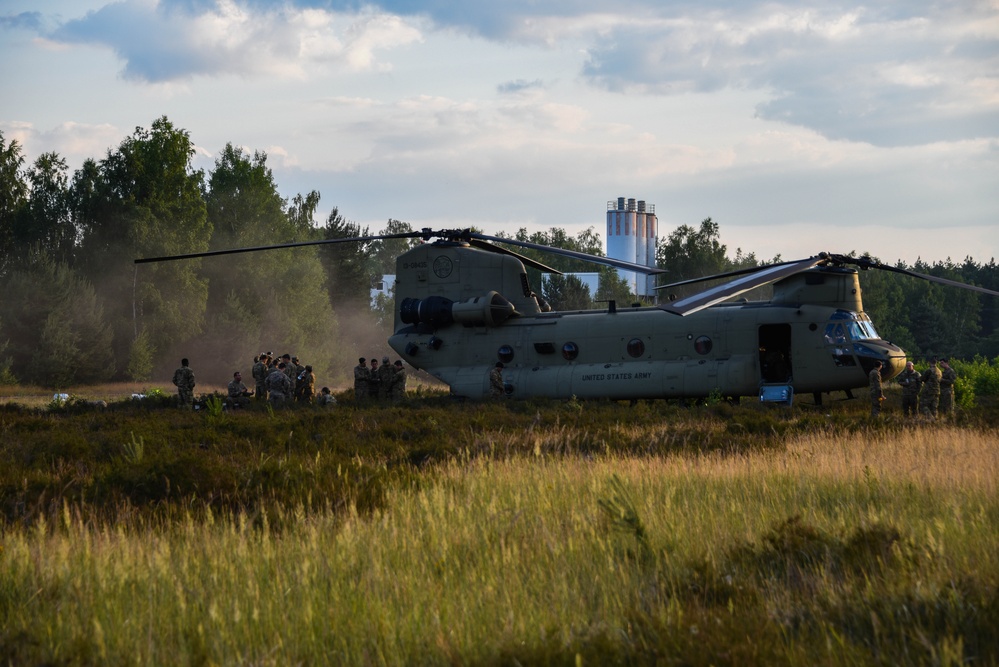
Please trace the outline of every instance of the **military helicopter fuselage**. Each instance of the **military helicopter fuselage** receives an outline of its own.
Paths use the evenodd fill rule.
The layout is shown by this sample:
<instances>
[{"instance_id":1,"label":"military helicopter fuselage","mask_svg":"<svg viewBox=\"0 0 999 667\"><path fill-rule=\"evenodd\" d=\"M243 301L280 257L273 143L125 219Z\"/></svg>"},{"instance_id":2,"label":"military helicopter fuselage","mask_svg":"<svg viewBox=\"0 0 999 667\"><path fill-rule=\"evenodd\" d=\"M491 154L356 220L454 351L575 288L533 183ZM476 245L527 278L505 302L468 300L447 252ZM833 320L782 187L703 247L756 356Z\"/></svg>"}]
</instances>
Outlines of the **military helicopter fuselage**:
<instances>
[{"instance_id":1,"label":"military helicopter fuselage","mask_svg":"<svg viewBox=\"0 0 999 667\"><path fill-rule=\"evenodd\" d=\"M882 361L884 380L900 373L905 363L905 351L879 337L863 309L857 270L841 266L818 266L775 282L770 301L723 303L681 317L652 306L564 312L551 311L531 290L524 264L517 256L487 252L460 241L444 240L417 246L397 258L395 328L388 344L413 366L422 369L446 383L456 397L481 398L490 393L489 370L502 361L505 392L513 397L597 398L620 399L721 396L757 396L762 384L789 384L795 392L817 393L866 387L875 361Z\"/></svg>"}]
</instances>

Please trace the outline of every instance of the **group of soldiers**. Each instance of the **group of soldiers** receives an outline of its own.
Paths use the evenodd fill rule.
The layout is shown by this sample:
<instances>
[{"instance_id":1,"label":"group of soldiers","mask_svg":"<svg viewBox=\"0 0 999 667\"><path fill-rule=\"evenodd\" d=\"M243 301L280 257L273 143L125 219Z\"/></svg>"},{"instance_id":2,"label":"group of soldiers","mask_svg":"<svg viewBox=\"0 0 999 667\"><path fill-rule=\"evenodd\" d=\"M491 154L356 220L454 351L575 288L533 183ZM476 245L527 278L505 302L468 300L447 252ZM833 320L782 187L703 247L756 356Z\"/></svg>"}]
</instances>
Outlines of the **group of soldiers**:
<instances>
[{"instance_id":1,"label":"group of soldiers","mask_svg":"<svg viewBox=\"0 0 999 667\"><path fill-rule=\"evenodd\" d=\"M255 384L255 392L247 392L244 385L236 378L238 372L234 374L234 379L229 386L229 394L231 398L242 397L244 401L251 395L255 395L258 400L267 400L276 408L294 401L303 404L316 402L321 405L333 405L336 401L328 387L323 387L321 392L317 397L315 390L316 380L312 365L302 365L297 357L286 353L278 358L267 351L253 358L252 374Z\"/></svg>"},{"instance_id":2,"label":"group of soldiers","mask_svg":"<svg viewBox=\"0 0 999 667\"><path fill-rule=\"evenodd\" d=\"M355 400L359 403L369 401L385 401L400 402L406 397L406 372L401 360L397 360L391 365L388 356L384 356L379 364L377 358L370 358L370 368L366 358L359 358L359 363L354 368L354 384Z\"/></svg>"},{"instance_id":3,"label":"group of soldiers","mask_svg":"<svg viewBox=\"0 0 999 667\"><path fill-rule=\"evenodd\" d=\"M954 414L954 385L957 379L957 374L946 359L939 360L932 358L927 369L922 374L915 370L913 362L909 361L897 378L897 382L902 388L902 405L903 415L907 417L919 414L931 419L941 416L947 417ZM878 417L884 397L881 380L881 362L876 362L875 368L869 373L870 385L872 417Z\"/></svg>"}]
</instances>

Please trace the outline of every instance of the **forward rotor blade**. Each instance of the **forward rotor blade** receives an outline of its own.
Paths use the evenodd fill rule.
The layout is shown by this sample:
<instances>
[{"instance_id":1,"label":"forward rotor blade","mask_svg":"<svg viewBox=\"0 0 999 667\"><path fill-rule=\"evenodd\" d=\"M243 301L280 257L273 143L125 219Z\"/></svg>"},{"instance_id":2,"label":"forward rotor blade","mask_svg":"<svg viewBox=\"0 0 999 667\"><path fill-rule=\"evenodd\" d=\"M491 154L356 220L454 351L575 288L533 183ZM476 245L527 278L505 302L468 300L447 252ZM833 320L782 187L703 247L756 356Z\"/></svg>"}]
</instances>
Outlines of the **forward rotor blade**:
<instances>
[{"instance_id":1,"label":"forward rotor blade","mask_svg":"<svg viewBox=\"0 0 999 667\"><path fill-rule=\"evenodd\" d=\"M550 246L500 237L490 236L469 231L467 238L518 246L561 255L625 270L650 275L665 273L665 270L615 259L597 256L570 250L561 249Z\"/></svg>"},{"instance_id":2,"label":"forward rotor blade","mask_svg":"<svg viewBox=\"0 0 999 667\"><path fill-rule=\"evenodd\" d=\"M964 289L992 296L999 296L999 292L982 287L954 280L921 273L884 264L869 258L841 258L836 261L841 261L854 264L863 269L874 268L897 273L952 287Z\"/></svg>"},{"instance_id":3,"label":"forward rotor blade","mask_svg":"<svg viewBox=\"0 0 999 667\"><path fill-rule=\"evenodd\" d=\"M759 268L751 274L698 293L692 296L657 306L664 311L683 316L696 312L761 286L769 284L826 262L828 258L814 257Z\"/></svg>"},{"instance_id":4,"label":"forward rotor blade","mask_svg":"<svg viewBox=\"0 0 999 667\"><path fill-rule=\"evenodd\" d=\"M469 244L475 247L490 252L509 255L515 257L527 266L537 269L543 272L552 273L558 275L564 275L561 271L550 267L537 261L510 250L494 244L474 239L470 239Z\"/></svg>"},{"instance_id":5,"label":"forward rotor blade","mask_svg":"<svg viewBox=\"0 0 999 667\"><path fill-rule=\"evenodd\" d=\"M134 263L138 264L226 255L296 247L387 239L406 238L425 238L425 232L406 232L394 234L332 239L324 239L263 246L208 251L167 256L134 259Z\"/></svg>"}]
</instances>

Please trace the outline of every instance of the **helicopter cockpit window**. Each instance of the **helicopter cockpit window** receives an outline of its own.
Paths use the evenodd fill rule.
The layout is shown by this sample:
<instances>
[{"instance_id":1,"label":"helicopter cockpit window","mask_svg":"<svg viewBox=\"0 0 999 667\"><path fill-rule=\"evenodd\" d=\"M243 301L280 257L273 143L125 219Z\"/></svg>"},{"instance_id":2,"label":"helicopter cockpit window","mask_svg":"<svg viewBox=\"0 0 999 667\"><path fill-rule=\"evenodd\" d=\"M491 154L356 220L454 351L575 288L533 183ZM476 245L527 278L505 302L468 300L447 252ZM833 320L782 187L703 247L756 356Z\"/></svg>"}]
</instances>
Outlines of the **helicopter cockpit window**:
<instances>
[{"instance_id":1,"label":"helicopter cockpit window","mask_svg":"<svg viewBox=\"0 0 999 667\"><path fill-rule=\"evenodd\" d=\"M639 338L632 338L627 345L627 351L629 355L634 358L638 358L643 356L645 352L645 343Z\"/></svg>"},{"instance_id":2,"label":"helicopter cockpit window","mask_svg":"<svg viewBox=\"0 0 999 667\"><path fill-rule=\"evenodd\" d=\"M869 317L864 313L852 313L845 311L839 311L831 319L836 320L847 320L842 322L830 322L827 326L825 332L826 342L832 344L841 344L847 342L848 338L855 341L862 340L872 340L880 338L875 329Z\"/></svg>"},{"instance_id":3,"label":"helicopter cockpit window","mask_svg":"<svg viewBox=\"0 0 999 667\"><path fill-rule=\"evenodd\" d=\"M563 345L562 354L565 359L569 361L575 360L578 356L579 352L579 349L577 344L573 342L568 342Z\"/></svg>"},{"instance_id":4,"label":"helicopter cockpit window","mask_svg":"<svg viewBox=\"0 0 999 667\"><path fill-rule=\"evenodd\" d=\"M870 320L860 319L847 323L850 336L853 340L865 340L878 339L879 337ZM866 315L860 317L866 318Z\"/></svg>"},{"instance_id":5,"label":"helicopter cockpit window","mask_svg":"<svg viewBox=\"0 0 999 667\"><path fill-rule=\"evenodd\" d=\"M503 345L498 349L497 354L499 361L504 363L508 363L512 361L514 356L514 352L512 347L508 345Z\"/></svg>"},{"instance_id":6,"label":"helicopter cockpit window","mask_svg":"<svg viewBox=\"0 0 999 667\"><path fill-rule=\"evenodd\" d=\"M699 336L694 343L695 350L698 354L705 355L709 353L713 347L713 343L710 337L706 336Z\"/></svg>"},{"instance_id":7,"label":"helicopter cockpit window","mask_svg":"<svg viewBox=\"0 0 999 667\"><path fill-rule=\"evenodd\" d=\"M847 342L846 330L842 324L837 324L831 323L827 325L824 336L825 336L826 343L839 345Z\"/></svg>"}]
</instances>

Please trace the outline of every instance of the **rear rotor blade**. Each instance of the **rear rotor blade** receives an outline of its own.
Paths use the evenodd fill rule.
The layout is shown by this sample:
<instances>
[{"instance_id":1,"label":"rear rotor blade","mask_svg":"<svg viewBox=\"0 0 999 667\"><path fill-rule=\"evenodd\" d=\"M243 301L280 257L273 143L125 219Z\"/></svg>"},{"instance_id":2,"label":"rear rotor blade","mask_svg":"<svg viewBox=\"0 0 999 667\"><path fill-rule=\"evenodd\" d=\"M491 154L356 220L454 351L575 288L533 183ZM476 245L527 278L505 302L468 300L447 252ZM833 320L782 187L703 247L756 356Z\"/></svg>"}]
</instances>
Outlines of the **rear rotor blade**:
<instances>
[{"instance_id":1,"label":"rear rotor blade","mask_svg":"<svg viewBox=\"0 0 999 667\"><path fill-rule=\"evenodd\" d=\"M474 239L469 239L469 244L477 248L490 252L509 255L515 257L527 266L537 269L543 272L559 275L564 275L561 271L557 270L539 262L508 249L494 244Z\"/></svg>"},{"instance_id":2,"label":"rear rotor blade","mask_svg":"<svg viewBox=\"0 0 999 667\"><path fill-rule=\"evenodd\" d=\"M252 247L206 251L200 252L157 257L135 259L133 263L138 264L198 258L278 249L330 244L401 238L426 238L425 230L421 232L408 232L394 234L332 239L325 239Z\"/></svg>"}]
</instances>

